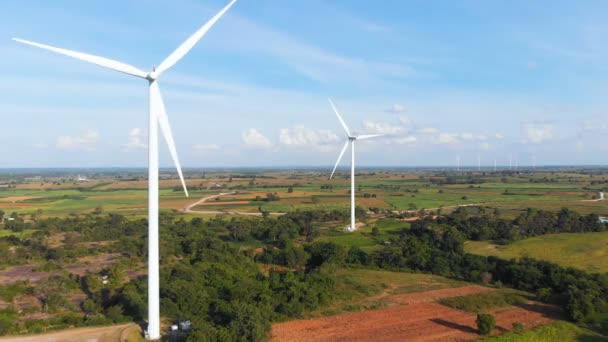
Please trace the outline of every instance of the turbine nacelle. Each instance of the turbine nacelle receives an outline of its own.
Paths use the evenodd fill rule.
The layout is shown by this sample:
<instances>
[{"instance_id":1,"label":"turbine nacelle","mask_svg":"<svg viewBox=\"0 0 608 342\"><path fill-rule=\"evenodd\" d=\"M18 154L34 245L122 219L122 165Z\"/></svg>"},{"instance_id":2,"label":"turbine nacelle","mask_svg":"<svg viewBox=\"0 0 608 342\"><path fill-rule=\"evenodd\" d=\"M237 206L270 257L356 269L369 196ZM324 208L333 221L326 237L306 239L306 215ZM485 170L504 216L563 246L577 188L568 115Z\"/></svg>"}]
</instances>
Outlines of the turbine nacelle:
<instances>
[{"instance_id":1,"label":"turbine nacelle","mask_svg":"<svg viewBox=\"0 0 608 342\"><path fill-rule=\"evenodd\" d=\"M146 75L146 79L152 82L156 80L157 80L160 75L156 70L156 67L153 67L151 72L150 72Z\"/></svg>"}]
</instances>

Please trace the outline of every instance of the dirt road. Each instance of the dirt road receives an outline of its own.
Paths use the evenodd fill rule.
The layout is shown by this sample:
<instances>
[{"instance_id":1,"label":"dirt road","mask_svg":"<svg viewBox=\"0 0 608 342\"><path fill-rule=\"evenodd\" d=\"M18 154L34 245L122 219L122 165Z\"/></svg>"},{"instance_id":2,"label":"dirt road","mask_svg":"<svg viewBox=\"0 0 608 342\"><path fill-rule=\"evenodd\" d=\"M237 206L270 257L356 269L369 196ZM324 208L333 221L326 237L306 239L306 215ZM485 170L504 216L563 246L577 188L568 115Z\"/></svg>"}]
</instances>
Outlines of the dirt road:
<instances>
[{"instance_id":1,"label":"dirt road","mask_svg":"<svg viewBox=\"0 0 608 342\"><path fill-rule=\"evenodd\" d=\"M102 327L94 327L78 328L59 331L46 334L6 337L0 338L0 342L37 342L41 341L50 342L120 342L125 341L132 342L141 341L136 338L140 327L133 323L119 325Z\"/></svg>"}]
</instances>

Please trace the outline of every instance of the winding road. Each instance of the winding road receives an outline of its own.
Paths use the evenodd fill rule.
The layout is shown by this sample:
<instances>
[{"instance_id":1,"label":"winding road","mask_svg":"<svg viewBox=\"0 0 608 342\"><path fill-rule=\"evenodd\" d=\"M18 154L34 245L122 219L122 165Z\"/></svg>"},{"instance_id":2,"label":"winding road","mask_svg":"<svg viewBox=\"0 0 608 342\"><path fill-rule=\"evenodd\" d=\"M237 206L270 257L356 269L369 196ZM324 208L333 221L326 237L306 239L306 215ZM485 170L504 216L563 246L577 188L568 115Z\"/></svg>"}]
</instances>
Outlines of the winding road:
<instances>
[{"instance_id":1,"label":"winding road","mask_svg":"<svg viewBox=\"0 0 608 342\"><path fill-rule=\"evenodd\" d=\"M592 202L596 202L603 201L605 200L604 193L605 192L600 192L598 193L599 197L597 199L587 200L583 200L581 201Z\"/></svg>"}]
</instances>

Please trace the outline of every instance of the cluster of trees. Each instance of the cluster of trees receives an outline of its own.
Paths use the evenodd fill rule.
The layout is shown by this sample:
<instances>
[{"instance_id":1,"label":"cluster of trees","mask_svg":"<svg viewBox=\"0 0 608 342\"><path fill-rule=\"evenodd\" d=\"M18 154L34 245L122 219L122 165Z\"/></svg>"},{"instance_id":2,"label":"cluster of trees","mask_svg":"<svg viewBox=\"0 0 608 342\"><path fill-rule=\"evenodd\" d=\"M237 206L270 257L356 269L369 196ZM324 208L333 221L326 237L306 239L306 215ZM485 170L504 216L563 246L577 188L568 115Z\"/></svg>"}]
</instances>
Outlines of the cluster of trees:
<instances>
[{"instance_id":1,"label":"cluster of trees","mask_svg":"<svg viewBox=\"0 0 608 342\"><path fill-rule=\"evenodd\" d=\"M220 217L207 221L194 219L189 222L181 219L165 226L161 234L164 253L161 276L161 303L164 315L181 320L190 320L193 324L193 330L187 338L192 341L211 340L239 340L258 341L264 339L272 321L301 316L306 310L314 310L334 297L335 275L330 265L321 264L293 269L271 270L268 275L264 275L255 261L261 256L255 250L243 251L237 246L220 240L214 230L227 229L232 232L238 230L246 232L268 243L268 251L295 251L303 259L297 263L307 265L310 257L302 248L294 245L292 239L307 234L313 220L334 217L329 213L296 212L274 219L255 220L249 219L235 219L225 220ZM141 318L146 306L141 297L144 291L131 291L123 299L122 305L133 318ZM134 282L131 286L144 287L145 283Z\"/></svg>"},{"instance_id":2,"label":"cluster of trees","mask_svg":"<svg viewBox=\"0 0 608 342\"><path fill-rule=\"evenodd\" d=\"M330 211L316 210L308 210L306 211L296 211L290 212L277 218L269 218L261 220L250 218L232 218L225 224L229 233L229 237L234 241L243 241L252 238L274 247L284 248L290 244L292 240L302 237L307 241L311 241L318 236L318 232L314 227L314 223L342 221L346 220L349 216L348 212L343 210L334 210ZM365 218L365 211L361 208L357 208L356 213L358 217Z\"/></svg>"},{"instance_id":3,"label":"cluster of trees","mask_svg":"<svg viewBox=\"0 0 608 342\"><path fill-rule=\"evenodd\" d=\"M316 252L309 252L293 240L314 236L313 222L347 219L347 213L339 211L330 212L312 211L291 213L281 217L260 220L246 219L226 219L219 216L209 220L194 218L188 221L169 214L161 215L161 299L163 315L178 320L189 320L194 324L189 340L245 340L258 341L264 339L272 321L301 316L305 312L328 302L334 295L335 273L329 264L310 261ZM147 309L145 276L129 279L126 273L128 265L145 261L146 220L130 221L119 215L107 214L44 219L35 224L36 233L32 237L22 240L12 237L11 244L16 252L23 249L30 258L57 261L57 275L40 282L0 289L2 296L36 295L46 311L54 314L53 318L17 322L19 315L14 309L0 313L0 333L42 332L50 329L144 319ZM89 241L115 240L118 235L121 239L106 247L111 251L119 250L131 258L95 273L89 273L82 277L69 275L60 269L63 262L71 260L64 253ZM290 258L276 256L275 263L293 264L293 268L273 270L264 275L256 261L263 262L262 254L254 250L244 251L235 245L220 239L227 230L229 239L239 240L242 233L266 243L268 251L281 251L283 256L294 253L297 261L292 263ZM64 297L67 292L81 290L87 297L79 308ZM66 237L62 246L50 248L43 238L61 233Z\"/></svg>"},{"instance_id":4,"label":"cluster of trees","mask_svg":"<svg viewBox=\"0 0 608 342\"><path fill-rule=\"evenodd\" d=\"M561 305L571 319L578 322L591 321L600 313L608 313L608 274L590 274L580 270L562 267L553 263L525 258L518 260L504 260L494 257L485 257L464 253L463 244L466 238L465 234L455 227L432 227L422 222L409 229L403 230L400 237L391 240L391 244L372 254L367 264L395 270L414 270L454 277L476 282L490 279L524 291L544 293L544 299Z\"/></svg>"},{"instance_id":5,"label":"cluster of trees","mask_svg":"<svg viewBox=\"0 0 608 342\"><path fill-rule=\"evenodd\" d=\"M255 197L254 201L266 201L264 202L278 201L280 200L280 196L275 192L274 193L270 192L266 194L266 198L263 198L260 196L259 195Z\"/></svg>"},{"instance_id":6,"label":"cluster of trees","mask_svg":"<svg viewBox=\"0 0 608 342\"><path fill-rule=\"evenodd\" d=\"M444 226L454 227L470 240L493 240L499 243L508 243L523 238L553 233L569 233L600 232L606 230L606 225L600 222L597 214L581 215L574 211L565 208L556 213L548 211L529 209L512 220L501 219L498 210L487 212L484 208L478 207L473 209L463 207L455 210L452 214L440 217L435 220L427 219L414 223L414 225L431 226ZM475 215L471 214L471 210L476 210Z\"/></svg>"}]
</instances>

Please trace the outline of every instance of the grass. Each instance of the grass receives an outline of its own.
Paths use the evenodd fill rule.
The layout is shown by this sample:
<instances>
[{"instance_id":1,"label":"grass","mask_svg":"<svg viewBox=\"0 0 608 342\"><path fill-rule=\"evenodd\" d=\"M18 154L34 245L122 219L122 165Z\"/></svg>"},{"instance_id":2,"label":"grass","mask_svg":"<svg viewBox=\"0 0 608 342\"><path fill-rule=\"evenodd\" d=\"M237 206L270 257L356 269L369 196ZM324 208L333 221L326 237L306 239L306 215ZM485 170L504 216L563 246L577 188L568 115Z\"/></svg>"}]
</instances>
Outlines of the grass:
<instances>
[{"instance_id":1,"label":"grass","mask_svg":"<svg viewBox=\"0 0 608 342\"><path fill-rule=\"evenodd\" d=\"M525 239L503 246L495 245L490 242L484 241L470 241L465 244L465 251L469 253L487 256L492 255L505 259L516 258L527 256L532 258L550 261L568 267L573 267L592 272L608 272L608 232L602 232L598 233L569 233L553 234Z\"/></svg>"},{"instance_id":2,"label":"grass","mask_svg":"<svg viewBox=\"0 0 608 342\"><path fill-rule=\"evenodd\" d=\"M499 290L477 294L446 298L440 300L441 304L457 309L473 313L481 313L486 312L492 309L518 304L523 304L527 301L523 293L514 290L506 289L501 289Z\"/></svg>"},{"instance_id":3,"label":"grass","mask_svg":"<svg viewBox=\"0 0 608 342\"><path fill-rule=\"evenodd\" d=\"M15 232L5 229L0 229L0 238L3 237L10 236L14 236L20 239L28 238L32 236L33 233L37 231L36 229L25 229L24 231L20 232Z\"/></svg>"},{"instance_id":4,"label":"grass","mask_svg":"<svg viewBox=\"0 0 608 342\"><path fill-rule=\"evenodd\" d=\"M608 337L600 335L590 330L583 328L571 323L562 321L519 333L508 333L503 335L486 338L479 341L488 342L553 342L557 341L564 342L597 342L608 341Z\"/></svg>"},{"instance_id":5,"label":"grass","mask_svg":"<svg viewBox=\"0 0 608 342\"><path fill-rule=\"evenodd\" d=\"M420 292L467 285L466 283L434 275L363 269L345 268L336 271L337 281L337 296L331 304L325 306L320 310L308 313L307 316L312 317L334 315L346 312L379 309L392 303L390 295L396 294Z\"/></svg>"}]
</instances>

